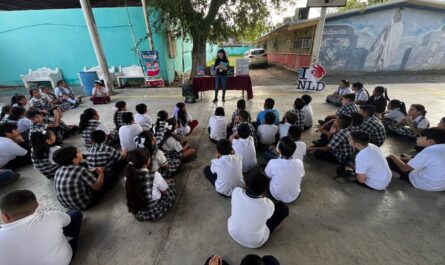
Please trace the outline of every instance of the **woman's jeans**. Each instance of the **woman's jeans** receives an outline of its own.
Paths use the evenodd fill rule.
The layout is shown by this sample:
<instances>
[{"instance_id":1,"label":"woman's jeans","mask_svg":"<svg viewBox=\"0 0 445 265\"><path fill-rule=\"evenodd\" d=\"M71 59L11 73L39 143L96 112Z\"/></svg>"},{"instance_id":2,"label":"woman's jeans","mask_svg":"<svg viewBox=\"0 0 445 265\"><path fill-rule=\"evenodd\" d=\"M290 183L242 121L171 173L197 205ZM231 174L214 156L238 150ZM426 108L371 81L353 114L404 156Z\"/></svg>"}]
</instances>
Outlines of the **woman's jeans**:
<instances>
[{"instance_id":1,"label":"woman's jeans","mask_svg":"<svg viewBox=\"0 0 445 265\"><path fill-rule=\"evenodd\" d=\"M225 98L225 92L226 92L228 76L226 75L220 75L216 74L215 79L215 98L218 98L218 92L220 87L222 87L223 93L223 98Z\"/></svg>"}]
</instances>

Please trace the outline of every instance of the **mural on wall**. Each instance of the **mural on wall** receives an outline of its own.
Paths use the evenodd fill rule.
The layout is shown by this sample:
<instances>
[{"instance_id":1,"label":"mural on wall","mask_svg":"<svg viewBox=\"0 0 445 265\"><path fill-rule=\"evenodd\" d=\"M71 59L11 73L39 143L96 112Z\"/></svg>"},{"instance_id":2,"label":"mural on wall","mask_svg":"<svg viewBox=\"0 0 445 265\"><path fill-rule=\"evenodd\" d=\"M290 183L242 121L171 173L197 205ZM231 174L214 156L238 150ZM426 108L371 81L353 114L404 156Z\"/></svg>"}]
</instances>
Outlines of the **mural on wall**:
<instances>
[{"instance_id":1,"label":"mural on wall","mask_svg":"<svg viewBox=\"0 0 445 265\"><path fill-rule=\"evenodd\" d=\"M445 12L423 9L398 7L365 14L359 14L349 17L328 21L324 30L322 46L320 56L321 61L328 70L347 71L385 71L412 70L445 69L445 45L441 44L445 42Z\"/></svg>"}]
</instances>

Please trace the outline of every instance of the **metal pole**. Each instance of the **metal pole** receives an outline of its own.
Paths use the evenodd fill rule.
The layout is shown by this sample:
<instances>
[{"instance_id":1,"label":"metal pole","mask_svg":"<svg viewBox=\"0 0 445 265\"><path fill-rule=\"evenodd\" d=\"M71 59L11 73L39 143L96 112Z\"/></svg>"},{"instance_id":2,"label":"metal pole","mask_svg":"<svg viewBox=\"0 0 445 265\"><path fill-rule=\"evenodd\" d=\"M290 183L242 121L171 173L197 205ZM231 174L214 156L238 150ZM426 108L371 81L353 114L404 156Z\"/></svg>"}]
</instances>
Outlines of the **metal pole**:
<instances>
[{"instance_id":1,"label":"metal pole","mask_svg":"<svg viewBox=\"0 0 445 265\"><path fill-rule=\"evenodd\" d=\"M104 74L105 83L111 92L113 91L114 87L109 71L107 62L105 57L104 52L98 32L93 14L91 5L89 0L79 0L81 5L81 6L85 19L89 33L92 42L96 57L100 67Z\"/></svg>"},{"instance_id":2,"label":"metal pole","mask_svg":"<svg viewBox=\"0 0 445 265\"><path fill-rule=\"evenodd\" d=\"M147 1L149 0L141 0L143 9L144 17L145 22L147 31L149 47L150 50L154 50L154 45L152 37L152 32L151 30L149 16L147 12Z\"/></svg>"},{"instance_id":3,"label":"metal pole","mask_svg":"<svg viewBox=\"0 0 445 265\"><path fill-rule=\"evenodd\" d=\"M318 63L320 51L321 50L322 38L325 21L327 8L322 6L319 22L317 26L315 34L314 39L312 54L312 64L314 64Z\"/></svg>"}]
</instances>

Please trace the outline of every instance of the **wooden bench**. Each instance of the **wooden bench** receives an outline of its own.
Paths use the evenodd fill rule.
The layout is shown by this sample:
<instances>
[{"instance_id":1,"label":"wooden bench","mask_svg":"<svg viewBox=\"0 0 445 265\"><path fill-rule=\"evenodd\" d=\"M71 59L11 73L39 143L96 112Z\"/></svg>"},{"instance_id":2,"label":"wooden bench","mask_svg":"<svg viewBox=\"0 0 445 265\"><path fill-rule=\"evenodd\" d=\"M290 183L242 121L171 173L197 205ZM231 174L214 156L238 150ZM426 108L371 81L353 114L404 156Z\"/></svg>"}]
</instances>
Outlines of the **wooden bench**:
<instances>
[{"instance_id":1,"label":"wooden bench","mask_svg":"<svg viewBox=\"0 0 445 265\"><path fill-rule=\"evenodd\" d=\"M123 86L124 85L123 82L124 79L133 79L137 78L144 79L145 81L145 76L143 72L143 70L141 66L133 65L125 67L120 66L117 74L117 82L119 87Z\"/></svg>"},{"instance_id":2,"label":"wooden bench","mask_svg":"<svg viewBox=\"0 0 445 265\"><path fill-rule=\"evenodd\" d=\"M29 69L28 73L24 75L21 75L21 78L26 88L30 89L32 81L33 82L50 82L52 87L56 87L57 81L62 80L63 80L61 69L57 68L54 70L46 67L42 67L34 71L31 69Z\"/></svg>"}]
</instances>

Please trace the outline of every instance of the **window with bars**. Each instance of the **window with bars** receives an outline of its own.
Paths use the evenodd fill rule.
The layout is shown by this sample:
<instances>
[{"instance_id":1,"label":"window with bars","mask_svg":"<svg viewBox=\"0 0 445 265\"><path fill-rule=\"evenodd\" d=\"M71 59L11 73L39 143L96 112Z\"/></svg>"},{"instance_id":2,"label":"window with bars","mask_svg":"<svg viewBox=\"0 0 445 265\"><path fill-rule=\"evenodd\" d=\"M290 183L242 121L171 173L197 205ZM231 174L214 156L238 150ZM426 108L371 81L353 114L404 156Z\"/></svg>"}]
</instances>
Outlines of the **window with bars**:
<instances>
[{"instance_id":1,"label":"window with bars","mask_svg":"<svg viewBox=\"0 0 445 265\"><path fill-rule=\"evenodd\" d=\"M294 40L294 49L309 49L311 48L312 40L311 38L299 38Z\"/></svg>"}]
</instances>

